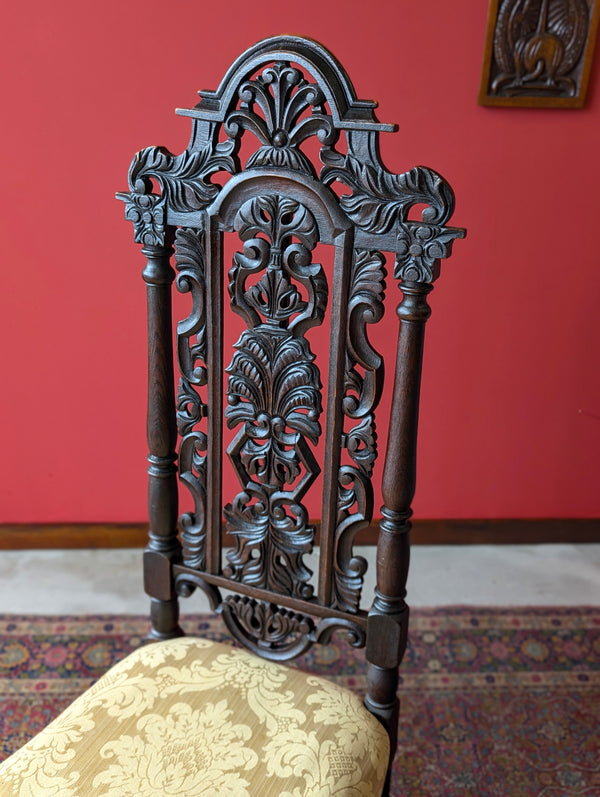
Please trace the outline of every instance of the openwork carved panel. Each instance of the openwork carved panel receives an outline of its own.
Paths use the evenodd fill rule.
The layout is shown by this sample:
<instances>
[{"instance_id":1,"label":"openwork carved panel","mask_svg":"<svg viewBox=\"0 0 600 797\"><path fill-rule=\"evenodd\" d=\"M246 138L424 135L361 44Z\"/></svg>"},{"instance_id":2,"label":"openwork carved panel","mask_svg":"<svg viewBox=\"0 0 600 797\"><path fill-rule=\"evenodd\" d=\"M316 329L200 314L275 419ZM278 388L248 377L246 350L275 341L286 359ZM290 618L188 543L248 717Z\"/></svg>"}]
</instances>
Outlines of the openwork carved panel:
<instances>
[{"instance_id":1,"label":"openwork carved panel","mask_svg":"<svg viewBox=\"0 0 600 797\"><path fill-rule=\"evenodd\" d=\"M334 607L352 613L358 611L366 563L365 558L353 556L352 545L356 533L371 521L373 510L373 488L371 480L373 465L377 455L377 440L374 411L379 401L383 384L383 360L370 344L366 328L367 324L378 322L382 318L385 283L384 256L378 251L355 250L350 286L342 409L350 427L342 436L342 445L350 458L350 464L341 464L338 475L338 512L335 538Z\"/></svg>"},{"instance_id":2,"label":"openwork carved panel","mask_svg":"<svg viewBox=\"0 0 600 797\"><path fill-rule=\"evenodd\" d=\"M176 280L177 289L183 293L190 293L192 300L192 308L189 316L177 324L177 349L180 377L177 393L177 427L181 439L179 451L179 477L189 490L193 499L194 511L182 514L179 521L182 531L183 560L186 565L202 570L206 565L206 466L207 434L198 428L208 409L200 394L200 389L207 384L206 355L206 298L204 235L202 231L182 228L177 231L175 261L178 274Z\"/></svg>"},{"instance_id":3,"label":"openwork carved panel","mask_svg":"<svg viewBox=\"0 0 600 797\"><path fill-rule=\"evenodd\" d=\"M145 256L150 330L150 541L147 552L147 587L152 597L157 637L178 634L176 598L204 589L237 640L269 659L290 658L341 630L357 647L365 644L367 628L380 624L395 642L371 657L383 671L402 648L404 551L413 486L414 452L422 328L430 310L425 299L462 230L448 226L455 205L451 187L435 170L420 166L401 174L390 173L380 161L378 136L395 128L377 121L374 102L358 100L346 73L331 54L317 43L287 35L259 43L233 63L217 91L202 91L196 107L178 112L192 119L190 146L178 156L159 146L140 150L129 168L129 192L119 194ZM398 308L404 349L414 352L414 367L396 371L392 403L398 417L405 401L412 404L401 429L395 429L386 454L382 532L394 571L388 582L381 580L370 617L359 606L366 562L352 552L355 536L373 518L373 468L377 453L375 414L382 392L383 362L369 339L368 327L382 318L387 259L405 297ZM322 560L316 591L306 559L315 542L315 529L308 516L306 495L323 467ZM177 354L180 376L175 397L170 335L170 294L174 273L176 288L192 300L189 315L177 324ZM232 353L223 351L222 319L228 290L231 309L245 325ZM322 324L329 334L329 371L317 362L306 333ZM191 496L193 509L177 518L175 420L179 436L178 477ZM224 424L231 430L227 453L240 485L221 489ZM319 243L331 245L333 270L329 284L314 252ZM224 275L224 235L236 234L236 250L228 275ZM224 529L234 542L222 566L221 548ZM322 384L327 372L328 413L323 423ZM222 601L220 590L240 593ZM174 241L176 274L169 265ZM322 464L314 452L325 442Z\"/></svg>"},{"instance_id":4,"label":"openwork carved panel","mask_svg":"<svg viewBox=\"0 0 600 797\"><path fill-rule=\"evenodd\" d=\"M301 500L320 469L308 443L316 444L320 434L320 375L304 331L322 321L327 299L327 286L321 265L312 263L310 253L317 241L317 223L309 210L296 201L279 195L256 197L242 205L234 223L245 249L235 255L229 285L233 308L249 325L241 335L228 371L228 406L225 413L229 428L240 428L227 450L243 489L225 510L228 532L236 539L236 549L228 553L226 575L243 582L304 598L311 597L310 572L303 563L303 555L312 549L314 531Z\"/></svg>"}]
</instances>

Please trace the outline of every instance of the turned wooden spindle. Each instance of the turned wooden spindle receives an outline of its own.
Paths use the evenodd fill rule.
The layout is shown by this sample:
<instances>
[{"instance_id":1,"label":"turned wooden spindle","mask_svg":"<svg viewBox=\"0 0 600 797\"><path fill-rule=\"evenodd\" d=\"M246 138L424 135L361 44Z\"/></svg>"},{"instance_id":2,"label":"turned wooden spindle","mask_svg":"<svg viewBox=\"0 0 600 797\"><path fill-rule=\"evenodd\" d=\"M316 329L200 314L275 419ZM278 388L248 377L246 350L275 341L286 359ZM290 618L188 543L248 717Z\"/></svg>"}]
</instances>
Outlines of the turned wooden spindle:
<instances>
[{"instance_id":1,"label":"turned wooden spindle","mask_svg":"<svg viewBox=\"0 0 600 797\"><path fill-rule=\"evenodd\" d=\"M391 411L391 421L382 484L383 505L377 551L377 580L376 595L370 612L367 650L368 668L368 683L367 706L382 722L391 734L391 749L395 752L399 704L396 694L398 681L398 666L402 660L407 644L409 609L405 601L410 549L411 507L415 489L417 426L425 324L431 312L426 298L433 285L406 281L402 283L403 299L397 310L400 321L396 366Z\"/></svg>"},{"instance_id":2,"label":"turned wooden spindle","mask_svg":"<svg viewBox=\"0 0 600 797\"><path fill-rule=\"evenodd\" d=\"M171 573L171 563L180 559L180 545L177 534L178 501L176 455L177 432L175 410L172 338L171 289L175 274L169 261L174 250L171 245L146 245L141 250L148 260L142 274L147 287L148 327L148 404L147 427L149 474L148 502L149 508L149 541L144 556L144 578L146 591L151 598L152 638L164 639L182 635L178 620L178 602Z\"/></svg>"}]
</instances>

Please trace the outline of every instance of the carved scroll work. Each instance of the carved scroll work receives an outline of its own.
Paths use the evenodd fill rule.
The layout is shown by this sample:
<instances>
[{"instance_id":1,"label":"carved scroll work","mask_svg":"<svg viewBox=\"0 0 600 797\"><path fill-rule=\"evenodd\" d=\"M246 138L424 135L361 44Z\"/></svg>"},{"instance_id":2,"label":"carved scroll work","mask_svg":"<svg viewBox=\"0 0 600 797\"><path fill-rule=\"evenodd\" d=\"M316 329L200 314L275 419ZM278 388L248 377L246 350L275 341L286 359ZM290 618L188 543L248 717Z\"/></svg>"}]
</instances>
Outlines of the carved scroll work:
<instances>
[{"instance_id":1,"label":"carved scroll work","mask_svg":"<svg viewBox=\"0 0 600 797\"><path fill-rule=\"evenodd\" d=\"M177 156L158 146L140 151L129 172L130 193L121 194L137 240L147 247L161 247L176 232L176 288L191 297L192 310L176 329L180 375L175 409L179 434L179 478L191 492L194 508L179 517L182 565L178 563L176 530L169 545L175 592L182 594L207 583L217 604L216 588L237 588L245 597L223 601L223 614L235 636L264 655L282 658L331 633L334 626L345 628L359 645L363 643L366 613L358 610L365 564L352 550L354 537L371 519L373 510L372 469L377 452L375 418L383 381L382 359L370 344L366 328L383 314L385 251L395 254L394 277L407 285L429 284L439 275L439 261L450 254L452 241L465 232L447 226L455 204L451 189L442 177L424 166L396 176L380 165L378 133L395 129L376 120L373 102L358 100L345 72L325 48L291 36L261 42L234 63L216 92L203 92L196 108L178 112L194 120L189 148ZM207 405L221 393L220 357L210 319L217 319L212 292L221 264L207 238L217 218L220 232L235 230L244 246L236 254L228 277L232 308L246 323L228 367L226 422L235 435L227 451L242 488L224 510L227 529L236 542L220 572L221 498L213 470L220 457L220 428ZM352 228L353 244L339 261L345 265L329 287L333 319L331 354L340 371L329 377L328 394L337 396L328 423L325 481L331 500L324 498L321 548L332 577L320 575L316 595L304 557L312 550L315 533L302 500L320 472L313 450L321 435L321 375L305 333L323 321L329 292L322 266L311 261L318 240L331 244L340 231ZM337 214L336 235L317 226L331 213ZM308 139L320 145L319 158L309 157ZM343 185L340 198L329 188L335 180ZM419 218L410 214L415 205L425 207ZM220 216L225 200L233 215ZM254 149L240 148L243 137ZM342 134L346 147L336 148Z\"/></svg>"},{"instance_id":2,"label":"carved scroll work","mask_svg":"<svg viewBox=\"0 0 600 797\"><path fill-rule=\"evenodd\" d=\"M228 283L233 308L249 325L242 334L228 372L228 406L225 414L229 428L241 427L227 451L244 489L225 510L228 532L236 539L236 548L227 555L226 575L242 582L304 599L311 598L310 574L301 557L312 550L315 529L309 525L306 509L300 502L321 469L306 441L316 444L321 432L319 418L321 411L320 376L304 331L322 322L327 300L327 285L321 265L311 263L310 253L318 239L316 222L309 210L296 201L276 195L256 197L243 204L234 225L245 245L243 253L236 254ZM260 279L247 288L247 279L261 272ZM306 290L305 299L297 286Z\"/></svg>"}]
</instances>

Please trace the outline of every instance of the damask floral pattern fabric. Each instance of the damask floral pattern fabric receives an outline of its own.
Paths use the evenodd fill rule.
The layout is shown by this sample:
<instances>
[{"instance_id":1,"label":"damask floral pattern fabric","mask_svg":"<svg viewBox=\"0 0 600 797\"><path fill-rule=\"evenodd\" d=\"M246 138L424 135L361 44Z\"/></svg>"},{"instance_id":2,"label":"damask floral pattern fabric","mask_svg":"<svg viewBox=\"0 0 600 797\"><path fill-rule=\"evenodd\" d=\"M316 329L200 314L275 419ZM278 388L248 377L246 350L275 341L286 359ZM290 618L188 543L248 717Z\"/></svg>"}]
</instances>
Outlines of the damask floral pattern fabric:
<instances>
[{"instance_id":1,"label":"damask floral pattern fabric","mask_svg":"<svg viewBox=\"0 0 600 797\"><path fill-rule=\"evenodd\" d=\"M208 640L184 638L151 644L136 651L112 669L24 747L0 765L0 793L5 797L196 797L202 795L304 797L375 797L381 793L389 752L387 733L355 695L324 679L263 660L247 652Z\"/></svg>"}]
</instances>

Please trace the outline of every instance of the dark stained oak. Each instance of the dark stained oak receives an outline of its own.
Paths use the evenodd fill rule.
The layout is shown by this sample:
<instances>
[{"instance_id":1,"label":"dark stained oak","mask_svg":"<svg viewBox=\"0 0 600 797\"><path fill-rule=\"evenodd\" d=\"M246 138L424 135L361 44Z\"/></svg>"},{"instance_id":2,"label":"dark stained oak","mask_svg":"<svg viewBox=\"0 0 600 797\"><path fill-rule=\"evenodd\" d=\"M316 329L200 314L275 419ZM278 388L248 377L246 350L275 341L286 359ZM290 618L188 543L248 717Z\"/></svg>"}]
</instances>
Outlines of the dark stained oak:
<instances>
[{"instance_id":1,"label":"dark stained oak","mask_svg":"<svg viewBox=\"0 0 600 797\"><path fill-rule=\"evenodd\" d=\"M145 586L152 602L152 635L161 639L178 635L178 597L203 589L235 638L255 653L273 660L291 659L340 630L357 647L365 646L369 666L367 706L387 728L395 751L398 669L406 647L408 620L406 595L424 329L430 313L427 298L455 239L464 237L464 230L447 226L454 209L454 193L442 176L422 165L402 174L391 174L379 160L379 135L395 129L376 120L374 102L358 100L346 72L329 52L313 41L286 35L258 43L234 62L216 91L202 91L196 107L178 112L192 119L192 138L186 151L176 156L160 146L139 151L129 171L129 192L118 194L148 262L143 273L148 295L149 369L148 429L150 533L145 555ZM378 453L376 413L383 389L384 364L369 340L368 327L382 318L388 280L400 286L398 349L382 486L384 503L378 538L376 591L370 612L359 609L366 561L354 553L354 543L374 518L373 465ZM316 525L309 517L305 498L322 477L319 572L313 575L306 561L316 542ZM192 300L189 315L178 321L173 342L171 317L171 284ZM317 357L310 344L318 327L329 341L328 358ZM193 507L178 517L177 476ZM233 350L226 350L224 330L232 325L240 331ZM223 457L228 457L238 484L223 483ZM174 393L173 343L177 354L179 380ZM331 264L319 262L324 245L332 250ZM344 186L340 197L331 187L336 181ZM323 440L325 455L316 456Z\"/></svg>"}]
</instances>

